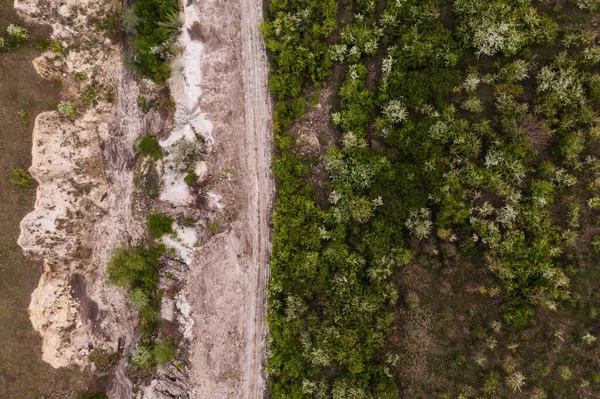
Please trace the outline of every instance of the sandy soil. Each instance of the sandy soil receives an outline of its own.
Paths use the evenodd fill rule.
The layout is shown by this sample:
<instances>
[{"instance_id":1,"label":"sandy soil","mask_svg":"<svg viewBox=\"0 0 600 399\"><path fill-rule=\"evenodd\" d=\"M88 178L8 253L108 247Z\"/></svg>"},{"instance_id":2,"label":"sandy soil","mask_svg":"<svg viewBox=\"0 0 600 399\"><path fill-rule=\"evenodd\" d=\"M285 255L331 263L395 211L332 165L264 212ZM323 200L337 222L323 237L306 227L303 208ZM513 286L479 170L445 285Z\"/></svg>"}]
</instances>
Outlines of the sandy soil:
<instances>
[{"instance_id":1,"label":"sandy soil","mask_svg":"<svg viewBox=\"0 0 600 399\"><path fill-rule=\"evenodd\" d=\"M234 2L223 0L195 0L194 6L198 7L199 27L197 35L206 46L201 59L202 83L202 95L198 104L213 124L214 147L206 159L209 176L217 177L208 189L222 198L222 222L221 231L199 247L195 254L187 289L195 320L194 337L191 354L192 376L195 398L262 398L267 393L263 369L266 352L266 327L264 322L270 238L269 224L273 193L273 183L270 173L272 144L270 99L267 90L267 59L259 29L262 17L262 5L260 0L238 0Z\"/></svg>"}]
</instances>

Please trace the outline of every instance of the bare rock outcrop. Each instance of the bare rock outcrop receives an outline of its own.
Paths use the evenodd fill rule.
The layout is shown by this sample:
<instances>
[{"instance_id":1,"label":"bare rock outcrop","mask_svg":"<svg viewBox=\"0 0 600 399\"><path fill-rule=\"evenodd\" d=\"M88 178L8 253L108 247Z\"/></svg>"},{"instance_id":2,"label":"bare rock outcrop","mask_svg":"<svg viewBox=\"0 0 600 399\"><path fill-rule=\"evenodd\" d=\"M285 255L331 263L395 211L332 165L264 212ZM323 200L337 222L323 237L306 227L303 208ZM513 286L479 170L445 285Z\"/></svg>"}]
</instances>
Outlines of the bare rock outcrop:
<instances>
[{"instance_id":1,"label":"bare rock outcrop","mask_svg":"<svg viewBox=\"0 0 600 399\"><path fill-rule=\"evenodd\" d=\"M43 359L54 367L89 364L89 351L96 346L116 350L120 339L126 346L133 338L136 319L123 293L106 282L105 269L108 257L119 244L137 240L143 233L142 224L131 216L133 143L142 130L143 118L136 104L137 88L122 67L120 49L89 22L91 17L104 18L111 12L110 3L93 1L39 2L32 0L16 0L15 7L26 18L52 25L54 38L62 49L61 53L47 51L33 63L39 74L62 85L62 97L79 107L79 114L75 117L62 116L56 111L39 114L34 125L31 174L39 183L34 211L22 219L19 243L27 255L43 262L43 273L38 286L32 295L29 312L33 326L43 339ZM120 96L115 106L115 96L124 91L126 95Z\"/></svg>"}]
</instances>

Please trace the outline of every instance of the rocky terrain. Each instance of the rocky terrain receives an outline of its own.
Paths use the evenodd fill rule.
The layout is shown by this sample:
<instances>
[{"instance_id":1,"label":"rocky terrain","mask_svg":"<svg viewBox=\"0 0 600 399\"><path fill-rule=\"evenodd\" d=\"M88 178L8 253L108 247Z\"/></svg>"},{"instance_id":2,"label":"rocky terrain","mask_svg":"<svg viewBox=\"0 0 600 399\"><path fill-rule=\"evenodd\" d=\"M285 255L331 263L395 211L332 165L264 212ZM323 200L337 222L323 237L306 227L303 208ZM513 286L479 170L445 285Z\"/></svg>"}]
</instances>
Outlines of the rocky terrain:
<instances>
[{"instance_id":1,"label":"rocky terrain","mask_svg":"<svg viewBox=\"0 0 600 399\"><path fill-rule=\"evenodd\" d=\"M176 225L175 234L162 239L173 255L166 265L182 286L175 298L163 300L162 318L178 323L190 350L187 374L172 366L161 366L151 384L137 391L137 397L153 398L172 397L214 398L223 397L263 397L266 390L263 373L266 332L264 321L269 237L269 218L273 189L270 174L271 135L270 104L266 86L266 56L258 28L262 16L261 1L243 0L231 4L223 0L189 1L183 6L183 28L180 36L181 54L173 60L173 77L168 84L177 108L174 117L140 110L139 95L156 92L159 88L124 68L124 51L109 33L89 22L103 20L120 7L91 1L44 2L17 0L14 6L24 17L53 25L53 36L62 51L47 51L33 62L39 75L62 84L62 97L77 107L77 116L66 116L57 111L42 113L35 119L31 173L38 183L35 210L22 220L19 243L29 257L43 261L44 272L32 296L29 312L33 326L43 339L43 359L55 368L73 365L88 366L93 348L122 352L123 358L112 370L108 393L111 398L132 398L134 387L126 376L127 357L136 345L137 317L124 291L109 284L104 270L115 247L140 243L145 235L143 212L149 206L177 217L193 217L197 221L191 226ZM159 133L165 158L158 163L162 182L159 198L151 204L138 203L134 141L150 132ZM201 140L206 155L194 167L199 180L190 187L176 166L179 145ZM92 101L87 101L92 85L96 94Z\"/></svg>"},{"instance_id":2,"label":"rocky terrain","mask_svg":"<svg viewBox=\"0 0 600 399\"><path fill-rule=\"evenodd\" d=\"M142 230L128 210L127 201L132 191L131 172L126 169L133 155L133 142L139 133L141 115L122 97L117 108L98 95L97 105L81 109L75 119L62 116L56 111L43 113L36 118L33 136L33 160L30 172L39 183L35 210L22 221L19 243L28 255L44 261L44 271L37 289L33 293L29 311L33 326L43 338L43 359L55 367L88 364L90 345L116 349L120 338L132 337L135 320L125 301L125 296L105 282L103 268L116 243L123 239L137 239ZM48 3L40 10L36 1L17 1L15 6L24 16L52 24L54 38L64 51L64 55L48 51L33 62L37 70L43 77L61 81L63 97L77 103L83 84L74 76L74 72L85 72L100 90L113 90L124 79L119 47L88 23L87 16L95 15L100 18L111 11L110 6L93 2L74 2L61 5ZM124 112L128 114L127 123L118 123ZM138 126L126 126L137 120Z\"/></svg>"}]
</instances>

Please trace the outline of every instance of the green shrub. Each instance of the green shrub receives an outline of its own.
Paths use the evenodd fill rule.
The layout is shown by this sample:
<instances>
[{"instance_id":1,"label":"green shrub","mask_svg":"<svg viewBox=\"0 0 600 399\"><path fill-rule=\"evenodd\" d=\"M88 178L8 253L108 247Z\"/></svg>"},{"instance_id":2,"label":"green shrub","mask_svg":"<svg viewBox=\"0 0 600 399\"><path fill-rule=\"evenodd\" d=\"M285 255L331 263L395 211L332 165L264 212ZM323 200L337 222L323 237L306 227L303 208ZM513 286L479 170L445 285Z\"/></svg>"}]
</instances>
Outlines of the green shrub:
<instances>
[{"instance_id":1,"label":"green shrub","mask_svg":"<svg viewBox=\"0 0 600 399\"><path fill-rule=\"evenodd\" d=\"M116 248L111 258L108 263L107 273L112 284L121 287L141 288L147 291L155 286L158 281L158 274L157 269L160 258L164 252L165 248L163 245L156 245L149 248L127 246Z\"/></svg>"},{"instance_id":2,"label":"green shrub","mask_svg":"<svg viewBox=\"0 0 600 399\"><path fill-rule=\"evenodd\" d=\"M177 342L173 340L167 339L162 339L154 348L154 356L158 364L161 364L173 361L175 359L175 355L177 347Z\"/></svg>"},{"instance_id":3,"label":"green shrub","mask_svg":"<svg viewBox=\"0 0 600 399\"><path fill-rule=\"evenodd\" d=\"M59 41L55 40L53 42L52 40L50 47L51 51L57 54L61 54L63 53L63 49Z\"/></svg>"},{"instance_id":4,"label":"green shrub","mask_svg":"<svg viewBox=\"0 0 600 399\"><path fill-rule=\"evenodd\" d=\"M71 119L76 117L78 113L77 106L76 108L75 104L69 101L62 101L57 105L57 109L60 115L67 118L71 118Z\"/></svg>"},{"instance_id":5,"label":"green shrub","mask_svg":"<svg viewBox=\"0 0 600 399\"><path fill-rule=\"evenodd\" d=\"M148 306L151 302L149 297L145 291L141 289L137 288L132 290L129 296L130 301L135 308L139 311L141 311Z\"/></svg>"},{"instance_id":6,"label":"green shrub","mask_svg":"<svg viewBox=\"0 0 600 399\"><path fill-rule=\"evenodd\" d=\"M488 1L472 0L457 0L453 5L458 21L456 32L466 45L474 47L478 55L493 55L499 53L506 55L513 55L526 46L535 43L549 42L557 34L557 25L551 19L539 14L529 0L492 0Z\"/></svg>"},{"instance_id":7,"label":"green shrub","mask_svg":"<svg viewBox=\"0 0 600 399\"><path fill-rule=\"evenodd\" d=\"M192 172L188 172L184 178L184 182L189 185L191 185L198 180L198 175L194 172L196 171L190 171Z\"/></svg>"},{"instance_id":8,"label":"green shrub","mask_svg":"<svg viewBox=\"0 0 600 399\"><path fill-rule=\"evenodd\" d=\"M175 0L138 0L135 5L134 10L137 20L133 22L129 16L126 22L130 25L135 22L136 37L133 45L136 55L136 64L140 73L151 78L158 83L164 83L171 75L169 60L174 53L172 44L174 36L178 31L173 29L173 16L179 13L179 2Z\"/></svg>"},{"instance_id":9,"label":"green shrub","mask_svg":"<svg viewBox=\"0 0 600 399\"><path fill-rule=\"evenodd\" d=\"M135 144L136 152L142 154L150 156L157 161L163 157L162 149L159 144L157 138L153 136L146 136L137 140Z\"/></svg>"},{"instance_id":10,"label":"green shrub","mask_svg":"<svg viewBox=\"0 0 600 399\"><path fill-rule=\"evenodd\" d=\"M89 356L91 362L100 370L107 370L114 366L119 360L121 356L118 352L114 352L99 348L94 348L91 352Z\"/></svg>"},{"instance_id":11,"label":"green shrub","mask_svg":"<svg viewBox=\"0 0 600 399\"><path fill-rule=\"evenodd\" d=\"M82 81L83 81L87 80L88 76L86 72L84 71L77 71L73 73L76 78Z\"/></svg>"},{"instance_id":12,"label":"green shrub","mask_svg":"<svg viewBox=\"0 0 600 399\"><path fill-rule=\"evenodd\" d=\"M16 185L27 188L32 188L34 180L30 173L25 169L13 169L11 176L11 182Z\"/></svg>"},{"instance_id":13,"label":"green shrub","mask_svg":"<svg viewBox=\"0 0 600 399\"><path fill-rule=\"evenodd\" d=\"M29 39L28 31L24 28L13 24L9 24L7 28L7 33L9 41L13 46L18 47Z\"/></svg>"},{"instance_id":14,"label":"green shrub","mask_svg":"<svg viewBox=\"0 0 600 399\"><path fill-rule=\"evenodd\" d=\"M153 351L151 347L146 345L139 344L132 354L131 358L131 362L135 368L140 369L144 369L149 368L155 365L155 360Z\"/></svg>"},{"instance_id":15,"label":"green shrub","mask_svg":"<svg viewBox=\"0 0 600 399\"><path fill-rule=\"evenodd\" d=\"M96 86L92 84L92 85L86 87L85 92L81 99L81 101L85 106L97 105L98 90Z\"/></svg>"},{"instance_id":16,"label":"green shrub","mask_svg":"<svg viewBox=\"0 0 600 399\"><path fill-rule=\"evenodd\" d=\"M186 138L182 138L173 147L175 169L180 172L187 173L194 170L199 162L202 161L205 148L203 142L196 138L190 140Z\"/></svg>"},{"instance_id":17,"label":"green shrub","mask_svg":"<svg viewBox=\"0 0 600 399\"><path fill-rule=\"evenodd\" d=\"M150 235L155 238L161 238L164 234L168 234L173 232L172 226L174 221L171 216L158 213L153 213L147 216L146 223L147 228Z\"/></svg>"}]
</instances>

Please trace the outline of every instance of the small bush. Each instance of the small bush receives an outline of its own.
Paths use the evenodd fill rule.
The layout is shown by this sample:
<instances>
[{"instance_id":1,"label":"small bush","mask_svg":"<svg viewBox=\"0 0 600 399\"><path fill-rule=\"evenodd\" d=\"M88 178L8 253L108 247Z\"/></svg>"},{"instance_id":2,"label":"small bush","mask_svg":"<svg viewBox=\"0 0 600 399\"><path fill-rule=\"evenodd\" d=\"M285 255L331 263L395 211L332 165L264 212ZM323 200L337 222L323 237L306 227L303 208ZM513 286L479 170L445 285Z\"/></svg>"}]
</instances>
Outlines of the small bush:
<instances>
[{"instance_id":1,"label":"small bush","mask_svg":"<svg viewBox=\"0 0 600 399\"><path fill-rule=\"evenodd\" d=\"M173 56L172 46L174 36L178 32L180 24L178 16L180 6L178 0L138 0L134 8L136 19L129 15L126 18L127 29L135 29L136 37L133 45L136 55L136 64L140 73L151 78L158 83L162 84L171 74L169 59Z\"/></svg>"},{"instance_id":2,"label":"small bush","mask_svg":"<svg viewBox=\"0 0 600 399\"><path fill-rule=\"evenodd\" d=\"M596 10L600 4L600 0L571 0L578 8L583 9Z\"/></svg>"},{"instance_id":3,"label":"small bush","mask_svg":"<svg viewBox=\"0 0 600 399\"><path fill-rule=\"evenodd\" d=\"M594 238L592 242L592 247L595 253L599 254L600 252L600 235Z\"/></svg>"},{"instance_id":4,"label":"small bush","mask_svg":"<svg viewBox=\"0 0 600 399\"><path fill-rule=\"evenodd\" d=\"M103 371L109 369L115 365L120 359L120 355L118 352L114 352L99 348L94 348L89 356L90 360L98 369Z\"/></svg>"},{"instance_id":5,"label":"small bush","mask_svg":"<svg viewBox=\"0 0 600 399\"><path fill-rule=\"evenodd\" d=\"M73 73L75 77L82 81L85 81L88 77L87 73L84 71L77 71Z\"/></svg>"},{"instance_id":6,"label":"small bush","mask_svg":"<svg viewBox=\"0 0 600 399\"><path fill-rule=\"evenodd\" d=\"M29 39L28 31L24 28L13 24L9 24L7 28L7 33L9 41L13 46L18 47Z\"/></svg>"},{"instance_id":7,"label":"small bush","mask_svg":"<svg viewBox=\"0 0 600 399\"><path fill-rule=\"evenodd\" d=\"M184 179L184 182L189 185L191 185L198 179L198 175L193 171L189 172L188 172Z\"/></svg>"},{"instance_id":8,"label":"small bush","mask_svg":"<svg viewBox=\"0 0 600 399\"><path fill-rule=\"evenodd\" d=\"M564 365L559 368L559 373L561 377L564 381L567 381L571 379L572 377L572 372L568 366Z\"/></svg>"},{"instance_id":9,"label":"small bush","mask_svg":"<svg viewBox=\"0 0 600 399\"><path fill-rule=\"evenodd\" d=\"M127 33L132 34L136 34L136 26L140 20L135 13L135 8L130 8L125 10L124 10L121 16L121 26L123 30Z\"/></svg>"},{"instance_id":10,"label":"small bush","mask_svg":"<svg viewBox=\"0 0 600 399\"><path fill-rule=\"evenodd\" d=\"M154 349L154 353L155 359L158 364L161 364L173 361L175 358L175 354L177 346L177 342L173 340L167 339L163 339L156 345Z\"/></svg>"},{"instance_id":11,"label":"small bush","mask_svg":"<svg viewBox=\"0 0 600 399\"><path fill-rule=\"evenodd\" d=\"M143 290L138 288L138 289L133 289L129 296L130 301L135 308L139 311L143 310L145 308L150 304L150 299L147 294Z\"/></svg>"},{"instance_id":12,"label":"small bush","mask_svg":"<svg viewBox=\"0 0 600 399\"><path fill-rule=\"evenodd\" d=\"M67 118L73 118L77 116L78 111L76 107L72 102L68 101L62 101L58 104L57 109L60 115Z\"/></svg>"},{"instance_id":13,"label":"small bush","mask_svg":"<svg viewBox=\"0 0 600 399\"><path fill-rule=\"evenodd\" d=\"M174 161L176 169L181 172L186 173L194 170L198 162L202 161L203 157L204 147L203 143L197 139L191 141L187 139L183 138L175 144L173 151L174 151Z\"/></svg>"},{"instance_id":14,"label":"small bush","mask_svg":"<svg viewBox=\"0 0 600 399\"><path fill-rule=\"evenodd\" d=\"M150 156L156 160L161 159L163 156L162 150L155 136L147 136L143 137L136 141L135 146L137 154L138 153Z\"/></svg>"},{"instance_id":15,"label":"small bush","mask_svg":"<svg viewBox=\"0 0 600 399\"><path fill-rule=\"evenodd\" d=\"M159 278L157 268L160 259L165 249L164 245L157 245L149 248L135 247L130 247L126 246L117 248L108 263L107 273L112 284L121 287L141 288L147 290L152 289L156 284Z\"/></svg>"},{"instance_id":16,"label":"small bush","mask_svg":"<svg viewBox=\"0 0 600 399\"><path fill-rule=\"evenodd\" d=\"M11 177L11 182L16 185L27 188L31 188L33 185L33 178L29 172L25 169L13 169Z\"/></svg>"},{"instance_id":17,"label":"small bush","mask_svg":"<svg viewBox=\"0 0 600 399\"><path fill-rule=\"evenodd\" d=\"M153 213L149 215L148 214L146 224L150 235L155 238L159 238L166 234L173 232L172 227L174 221L171 216L157 213Z\"/></svg>"},{"instance_id":18,"label":"small bush","mask_svg":"<svg viewBox=\"0 0 600 399\"><path fill-rule=\"evenodd\" d=\"M87 106L95 105L97 104L98 90L96 86L92 85L91 85L87 87L86 86L85 93L81 99L82 103Z\"/></svg>"},{"instance_id":19,"label":"small bush","mask_svg":"<svg viewBox=\"0 0 600 399\"><path fill-rule=\"evenodd\" d=\"M588 81L589 90L590 98L594 101L600 101L600 75L595 74L590 77Z\"/></svg>"},{"instance_id":20,"label":"small bush","mask_svg":"<svg viewBox=\"0 0 600 399\"><path fill-rule=\"evenodd\" d=\"M0 38L0 50L4 49L5 47L5 39L1 37Z\"/></svg>"},{"instance_id":21,"label":"small bush","mask_svg":"<svg viewBox=\"0 0 600 399\"><path fill-rule=\"evenodd\" d=\"M53 42L52 40L50 47L52 52L56 53L57 54L61 54L63 53L63 49L60 43L56 40L54 40Z\"/></svg>"},{"instance_id":22,"label":"small bush","mask_svg":"<svg viewBox=\"0 0 600 399\"><path fill-rule=\"evenodd\" d=\"M133 364L135 368L142 369L151 367L155 364L155 360L154 355L152 349L148 346L140 344L135 350L132 355L131 359L131 363Z\"/></svg>"},{"instance_id":23,"label":"small bush","mask_svg":"<svg viewBox=\"0 0 600 399\"><path fill-rule=\"evenodd\" d=\"M179 224L184 227L189 227L194 225L195 221L194 217L188 217L190 216L182 218L179 222Z\"/></svg>"}]
</instances>

